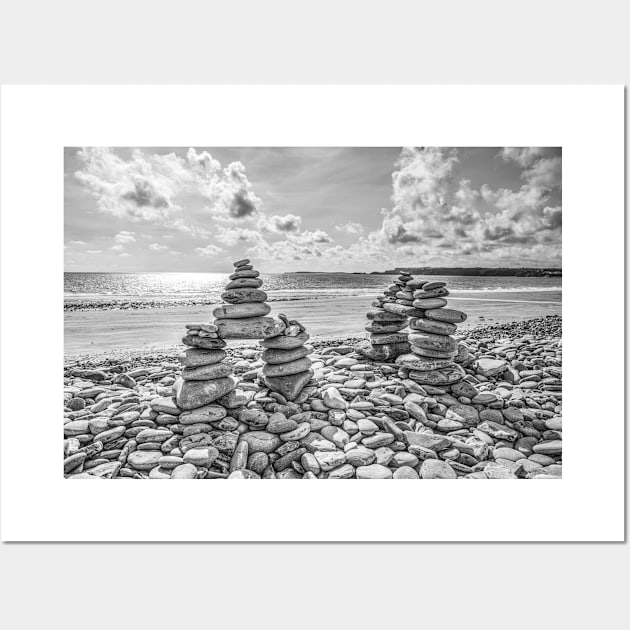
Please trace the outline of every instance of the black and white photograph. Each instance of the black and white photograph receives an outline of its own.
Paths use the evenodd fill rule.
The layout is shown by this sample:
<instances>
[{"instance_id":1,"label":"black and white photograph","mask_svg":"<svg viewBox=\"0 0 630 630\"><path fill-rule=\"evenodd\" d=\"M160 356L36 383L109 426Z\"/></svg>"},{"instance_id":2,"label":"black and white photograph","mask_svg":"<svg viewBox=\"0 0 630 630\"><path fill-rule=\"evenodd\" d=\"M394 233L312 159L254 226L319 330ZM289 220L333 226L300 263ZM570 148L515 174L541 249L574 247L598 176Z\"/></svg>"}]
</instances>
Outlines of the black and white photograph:
<instances>
[{"instance_id":1,"label":"black and white photograph","mask_svg":"<svg viewBox=\"0 0 630 630\"><path fill-rule=\"evenodd\" d=\"M258 479L561 480L562 469L562 147L300 147L134 147L64 147L64 264L63 473L67 479Z\"/></svg>"}]
</instances>

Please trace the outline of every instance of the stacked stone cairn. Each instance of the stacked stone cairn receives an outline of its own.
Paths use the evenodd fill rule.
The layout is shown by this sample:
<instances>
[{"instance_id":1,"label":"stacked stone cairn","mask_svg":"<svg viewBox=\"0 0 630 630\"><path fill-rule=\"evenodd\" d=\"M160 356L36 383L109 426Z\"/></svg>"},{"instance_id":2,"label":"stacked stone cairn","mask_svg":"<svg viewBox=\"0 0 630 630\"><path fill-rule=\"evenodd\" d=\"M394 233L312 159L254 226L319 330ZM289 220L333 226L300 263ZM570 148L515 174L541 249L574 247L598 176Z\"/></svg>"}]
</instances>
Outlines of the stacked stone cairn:
<instances>
[{"instance_id":1,"label":"stacked stone cairn","mask_svg":"<svg viewBox=\"0 0 630 630\"><path fill-rule=\"evenodd\" d=\"M383 296L379 296L371 305L375 308L367 313L368 322L364 328L370 333L369 339L359 344L355 349L359 354L376 361L394 361L398 356L411 352L406 329L408 324L408 315L414 314L413 301L413 290L406 285L414 279L408 272L402 272L397 280L384 291Z\"/></svg>"},{"instance_id":2,"label":"stacked stone cairn","mask_svg":"<svg viewBox=\"0 0 630 630\"><path fill-rule=\"evenodd\" d=\"M444 281L434 281L412 280L407 283L407 288L413 290L411 306L409 326L410 330L409 339L412 353L400 355L395 361L401 368L401 377L410 379L423 386L445 387L461 381L466 375L460 364L468 357L465 346L460 347L456 338L452 336L457 331L457 324L466 320L466 314L460 311L448 308L446 298L449 294Z\"/></svg>"},{"instance_id":3,"label":"stacked stone cairn","mask_svg":"<svg viewBox=\"0 0 630 630\"><path fill-rule=\"evenodd\" d=\"M221 296L225 303L215 308L213 313L219 339L261 339L281 332L284 325L267 316L270 311L270 306L266 303L267 295L260 287L263 283L259 276L259 272L255 270L248 259L243 259L234 263L235 271L229 277L230 281Z\"/></svg>"},{"instance_id":4,"label":"stacked stone cairn","mask_svg":"<svg viewBox=\"0 0 630 630\"><path fill-rule=\"evenodd\" d=\"M260 344L265 348L261 357L264 364L262 370L262 381L270 390L280 393L288 401L294 401L298 400L303 389L312 378L314 373L311 367L311 359L307 356L313 352L313 347L305 344L310 337L304 327L295 320L288 320L284 314L279 314L278 318L284 325L284 330L272 336L266 337Z\"/></svg>"}]
</instances>

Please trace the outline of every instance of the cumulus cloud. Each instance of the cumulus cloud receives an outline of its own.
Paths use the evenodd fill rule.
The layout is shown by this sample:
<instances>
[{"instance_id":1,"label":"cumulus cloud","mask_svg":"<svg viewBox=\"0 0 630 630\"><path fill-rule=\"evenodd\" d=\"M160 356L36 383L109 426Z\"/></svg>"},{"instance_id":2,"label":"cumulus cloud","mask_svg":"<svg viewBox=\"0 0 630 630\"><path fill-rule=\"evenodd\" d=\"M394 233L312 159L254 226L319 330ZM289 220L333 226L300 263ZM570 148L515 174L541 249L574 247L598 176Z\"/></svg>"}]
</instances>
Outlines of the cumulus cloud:
<instances>
[{"instance_id":1,"label":"cumulus cloud","mask_svg":"<svg viewBox=\"0 0 630 630\"><path fill-rule=\"evenodd\" d=\"M117 244L124 244L134 242L136 241L135 234L134 232L126 231L121 231L115 235L114 239Z\"/></svg>"},{"instance_id":2,"label":"cumulus cloud","mask_svg":"<svg viewBox=\"0 0 630 630\"><path fill-rule=\"evenodd\" d=\"M69 245L76 246L85 246L86 244L86 242L79 240L72 240L74 241L69 241Z\"/></svg>"},{"instance_id":3,"label":"cumulus cloud","mask_svg":"<svg viewBox=\"0 0 630 630\"><path fill-rule=\"evenodd\" d=\"M363 228L362 224L355 222L349 221L343 224L339 224L335 225L335 230L349 234L357 234L363 232Z\"/></svg>"},{"instance_id":4,"label":"cumulus cloud","mask_svg":"<svg viewBox=\"0 0 630 630\"><path fill-rule=\"evenodd\" d=\"M103 250L88 250L87 253L90 254L98 254L103 253Z\"/></svg>"},{"instance_id":5,"label":"cumulus cloud","mask_svg":"<svg viewBox=\"0 0 630 630\"><path fill-rule=\"evenodd\" d=\"M232 227L219 227L216 231L217 240L228 246L233 246L237 244L244 244L251 243L255 244L259 243L266 244L261 234L257 231L246 228Z\"/></svg>"},{"instance_id":6,"label":"cumulus cloud","mask_svg":"<svg viewBox=\"0 0 630 630\"><path fill-rule=\"evenodd\" d=\"M214 245L208 245L205 247L198 247L194 250L198 255L208 257L214 256L225 251L221 247Z\"/></svg>"},{"instance_id":7,"label":"cumulus cloud","mask_svg":"<svg viewBox=\"0 0 630 630\"><path fill-rule=\"evenodd\" d=\"M149 249L153 251L162 251L170 249L167 246L158 244L159 243L152 243L149 245Z\"/></svg>"},{"instance_id":8,"label":"cumulus cloud","mask_svg":"<svg viewBox=\"0 0 630 630\"><path fill-rule=\"evenodd\" d=\"M254 215L259 211L260 200L254 193L247 177L244 165L239 162L230 163L224 168L207 152L198 153L191 147L184 158L174 154L148 154L136 149L128 160L121 157L108 148L88 147L78 151L77 155L83 166L74 175L96 199L98 209L102 212L133 221L165 224L170 220L181 226L182 195L196 195L205 200L208 213L217 217L240 219Z\"/></svg>"},{"instance_id":9,"label":"cumulus cloud","mask_svg":"<svg viewBox=\"0 0 630 630\"><path fill-rule=\"evenodd\" d=\"M313 231L305 231L287 236L288 240L294 243L302 245L313 245L333 242L333 240L326 232L320 229L317 229Z\"/></svg>"},{"instance_id":10,"label":"cumulus cloud","mask_svg":"<svg viewBox=\"0 0 630 630\"><path fill-rule=\"evenodd\" d=\"M517 190L505 188L493 189L486 184L476 189L468 179L456 179L459 156L457 150L442 148L403 149L392 177L393 188L392 207L384 210L381 228L367 239L362 239L352 248L357 254L363 251L374 251L383 255L380 245L397 247L401 255L421 257L431 260L477 255L489 259L498 257L529 258L536 263L535 252L547 259L558 257L561 238L561 205L553 202L561 195L561 158L554 149L525 148L507 148L498 153L500 157L519 166L524 184Z\"/></svg>"},{"instance_id":11,"label":"cumulus cloud","mask_svg":"<svg viewBox=\"0 0 630 630\"><path fill-rule=\"evenodd\" d=\"M262 215L257 224L258 229L265 233L265 232L278 233L288 233L297 232L300 230L302 217L291 214L287 214L283 216L275 215L269 217Z\"/></svg>"}]
</instances>

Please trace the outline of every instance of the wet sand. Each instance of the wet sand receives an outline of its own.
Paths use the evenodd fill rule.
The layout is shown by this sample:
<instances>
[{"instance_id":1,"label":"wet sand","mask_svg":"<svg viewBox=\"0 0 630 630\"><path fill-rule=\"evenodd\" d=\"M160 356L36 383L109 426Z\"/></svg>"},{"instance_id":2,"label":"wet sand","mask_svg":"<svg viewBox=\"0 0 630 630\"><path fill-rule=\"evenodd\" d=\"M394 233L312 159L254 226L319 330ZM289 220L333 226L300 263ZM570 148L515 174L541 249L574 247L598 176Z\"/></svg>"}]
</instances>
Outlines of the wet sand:
<instances>
[{"instance_id":1,"label":"wet sand","mask_svg":"<svg viewBox=\"0 0 630 630\"><path fill-rule=\"evenodd\" d=\"M212 320L212 306L181 306L157 309L70 311L65 313L65 353L66 357L123 350L156 350L181 343L181 332L185 323L207 322ZM448 298L450 306L468 313L468 319L460 328L464 329L488 323L499 323L523 320L541 316L561 314L561 291L541 291L537 292L495 292L468 294L455 292ZM374 298L370 296L352 297L270 303L272 317L284 312L289 318L299 320L314 338L322 337L331 338L365 334L366 314Z\"/></svg>"}]
</instances>

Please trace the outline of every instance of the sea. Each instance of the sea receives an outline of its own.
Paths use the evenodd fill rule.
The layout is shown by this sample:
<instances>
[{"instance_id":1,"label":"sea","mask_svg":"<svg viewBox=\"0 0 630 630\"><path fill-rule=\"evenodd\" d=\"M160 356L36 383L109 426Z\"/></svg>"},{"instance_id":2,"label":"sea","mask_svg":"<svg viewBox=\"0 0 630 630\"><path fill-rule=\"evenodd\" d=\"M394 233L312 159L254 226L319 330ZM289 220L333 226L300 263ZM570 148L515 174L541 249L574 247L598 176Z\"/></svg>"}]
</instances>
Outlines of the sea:
<instances>
[{"instance_id":1,"label":"sea","mask_svg":"<svg viewBox=\"0 0 630 630\"><path fill-rule=\"evenodd\" d=\"M64 302L66 310L137 308L148 308L217 303L229 279L225 273L89 273L67 272L64 276ZM268 302L286 302L298 300L324 300L344 296L353 297L379 295L398 275L339 273L283 273L278 274L261 274L263 289L268 295ZM425 276L432 281L446 280L451 295L463 299L476 299L483 294L486 301L496 294L496 300L512 300L510 294L519 294L518 300L522 302L529 292L536 302L561 302L561 277L435 276Z\"/></svg>"}]
</instances>

